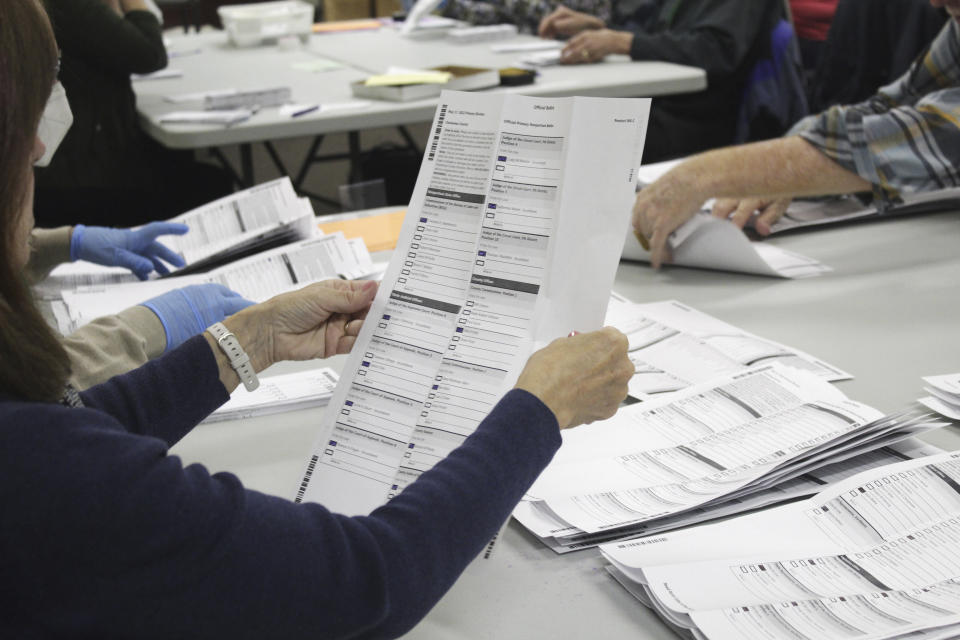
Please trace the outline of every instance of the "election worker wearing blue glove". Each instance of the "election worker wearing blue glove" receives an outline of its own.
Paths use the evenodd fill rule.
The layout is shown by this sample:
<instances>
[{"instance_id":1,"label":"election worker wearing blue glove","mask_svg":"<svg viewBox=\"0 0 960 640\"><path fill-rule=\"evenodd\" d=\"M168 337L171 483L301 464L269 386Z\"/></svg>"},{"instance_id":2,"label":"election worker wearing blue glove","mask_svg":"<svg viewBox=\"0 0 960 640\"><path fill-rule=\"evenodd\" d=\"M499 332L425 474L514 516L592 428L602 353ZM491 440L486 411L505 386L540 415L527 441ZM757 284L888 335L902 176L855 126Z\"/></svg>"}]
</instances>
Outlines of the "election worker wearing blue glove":
<instances>
[{"instance_id":1,"label":"election worker wearing blue glove","mask_svg":"<svg viewBox=\"0 0 960 640\"><path fill-rule=\"evenodd\" d=\"M178 235L186 234L189 230L186 225L168 222L152 222L137 229L122 229L94 226L76 225L73 230L70 243L70 261L83 260L106 266L118 266L128 268L141 280L146 280L149 274L155 270L160 274L168 274L169 270L163 261L175 267L185 267L185 262L182 257L155 239L159 236L171 234Z\"/></svg>"},{"instance_id":2,"label":"election worker wearing blue glove","mask_svg":"<svg viewBox=\"0 0 960 640\"><path fill-rule=\"evenodd\" d=\"M253 304L239 294L220 284L208 283L191 285L171 291L146 301L142 305L154 312L160 320L166 335L166 344L165 353L175 348L190 338L201 333L209 326Z\"/></svg>"}]
</instances>

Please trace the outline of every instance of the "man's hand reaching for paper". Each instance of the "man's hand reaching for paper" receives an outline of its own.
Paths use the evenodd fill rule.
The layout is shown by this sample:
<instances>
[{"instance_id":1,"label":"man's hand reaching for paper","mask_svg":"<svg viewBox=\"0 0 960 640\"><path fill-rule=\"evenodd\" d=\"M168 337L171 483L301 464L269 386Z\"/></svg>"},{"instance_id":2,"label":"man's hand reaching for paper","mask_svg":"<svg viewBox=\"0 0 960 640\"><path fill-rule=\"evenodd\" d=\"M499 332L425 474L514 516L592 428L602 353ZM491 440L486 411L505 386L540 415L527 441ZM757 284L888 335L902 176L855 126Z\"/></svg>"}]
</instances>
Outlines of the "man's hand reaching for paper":
<instances>
[{"instance_id":1,"label":"man's hand reaching for paper","mask_svg":"<svg viewBox=\"0 0 960 640\"><path fill-rule=\"evenodd\" d=\"M762 236L770 235L773 226L783 215L791 202L791 198L770 199L758 198L723 198L715 201L712 211L712 215L719 218L728 218L741 229L748 225L753 226L757 233Z\"/></svg>"}]
</instances>

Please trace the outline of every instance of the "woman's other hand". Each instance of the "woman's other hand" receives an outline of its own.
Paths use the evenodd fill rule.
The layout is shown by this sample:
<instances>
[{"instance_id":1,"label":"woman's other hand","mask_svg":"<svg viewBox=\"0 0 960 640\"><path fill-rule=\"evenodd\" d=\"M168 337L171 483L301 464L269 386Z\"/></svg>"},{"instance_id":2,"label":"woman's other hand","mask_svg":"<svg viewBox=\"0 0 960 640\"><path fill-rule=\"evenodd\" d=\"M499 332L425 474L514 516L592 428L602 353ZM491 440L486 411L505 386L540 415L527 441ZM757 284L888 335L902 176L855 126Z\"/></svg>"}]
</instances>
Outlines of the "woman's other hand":
<instances>
[{"instance_id":1,"label":"woman's other hand","mask_svg":"<svg viewBox=\"0 0 960 640\"><path fill-rule=\"evenodd\" d=\"M616 329L607 327L600 330L558 339L532 355L520 375L515 387L527 391L536 396L553 411L561 429L611 417L627 394L627 383L634 373L634 367L627 355L627 338Z\"/></svg>"}]
</instances>

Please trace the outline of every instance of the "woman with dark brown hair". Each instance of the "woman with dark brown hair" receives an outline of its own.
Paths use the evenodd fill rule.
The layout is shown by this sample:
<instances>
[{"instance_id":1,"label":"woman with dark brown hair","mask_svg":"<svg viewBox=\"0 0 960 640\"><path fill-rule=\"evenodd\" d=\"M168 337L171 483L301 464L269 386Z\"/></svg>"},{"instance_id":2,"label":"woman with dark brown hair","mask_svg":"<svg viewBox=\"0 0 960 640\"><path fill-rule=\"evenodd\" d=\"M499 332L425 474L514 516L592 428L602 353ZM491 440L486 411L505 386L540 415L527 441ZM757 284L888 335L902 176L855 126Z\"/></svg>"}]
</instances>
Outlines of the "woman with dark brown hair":
<instances>
[{"instance_id":1,"label":"woman with dark brown hair","mask_svg":"<svg viewBox=\"0 0 960 640\"><path fill-rule=\"evenodd\" d=\"M155 361L82 392L63 392L69 371L67 358L35 309L19 272L27 262L31 214L32 162L44 152L35 131L55 78L56 50L47 18L37 0L1 0L0 9L0 391L0 638L281 638L394 637L407 631L425 615L495 532L561 444L558 429L613 415L633 372L623 336L611 328L556 341L532 356L516 384L463 444L386 505L361 518L332 514L319 504L299 504L245 489L231 473L209 474L200 464L184 468L167 449L226 399L241 380L282 359L310 359L349 351L377 288L373 283L329 281L249 307L210 327L231 351L229 358L210 332L193 338Z\"/></svg>"}]
</instances>

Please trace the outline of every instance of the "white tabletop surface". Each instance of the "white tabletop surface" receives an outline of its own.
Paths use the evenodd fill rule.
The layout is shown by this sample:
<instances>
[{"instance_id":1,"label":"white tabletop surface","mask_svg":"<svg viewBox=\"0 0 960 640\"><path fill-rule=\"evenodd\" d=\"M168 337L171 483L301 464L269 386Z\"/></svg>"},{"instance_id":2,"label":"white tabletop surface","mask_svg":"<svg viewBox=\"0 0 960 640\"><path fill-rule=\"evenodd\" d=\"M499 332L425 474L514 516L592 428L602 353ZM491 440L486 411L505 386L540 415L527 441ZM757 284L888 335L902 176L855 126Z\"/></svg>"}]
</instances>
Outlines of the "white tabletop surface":
<instances>
[{"instance_id":1,"label":"white tabletop surface","mask_svg":"<svg viewBox=\"0 0 960 640\"><path fill-rule=\"evenodd\" d=\"M199 49L199 53L171 57L168 68L184 72L181 77L138 81L133 84L144 131L170 148L195 148L270 140L431 121L438 98L401 102L375 100L363 108L323 110L322 105L340 105L358 100L351 95L349 84L392 66L417 67L460 65L500 68L514 65L523 54L492 52L490 43L457 44L442 40L411 40L403 37L391 26L375 31L312 35L307 43L288 50L273 44L241 49L229 44L225 31L215 31L171 37L168 50L185 52ZM702 90L707 85L704 71L697 68L661 62L633 62L622 56L612 56L602 64L546 67L534 84L525 87L492 89L539 96L643 97ZM202 109L202 103L172 104L165 97L224 89L248 90L290 86L295 103L321 104L321 110L298 117L280 116L276 108L264 108L247 121L233 126L190 124L160 124L158 117L172 111ZM340 69L318 72L294 68L297 63L315 61L320 58L338 61L346 65ZM506 42L533 42L537 38L521 35Z\"/></svg>"},{"instance_id":2,"label":"white tabletop surface","mask_svg":"<svg viewBox=\"0 0 960 640\"><path fill-rule=\"evenodd\" d=\"M792 281L670 267L656 273L644 264L621 263L615 290L637 302L676 299L754 333L802 349L852 373L856 378L838 385L849 396L888 413L903 407L922 395L920 376L960 371L960 276L960 211L828 229L770 239L779 246L817 258L835 269L832 273L816 278ZM673 638L677 637L606 574L598 553L592 549L558 557L511 521L489 560L477 559L427 618L407 636L415 639ZM227 423L201 425L172 450L187 462L202 462L215 471L228 470L238 475L248 487L290 497L315 436L322 408ZM952 427L928 435L926 439L947 449L960 448L960 438Z\"/></svg>"}]
</instances>

